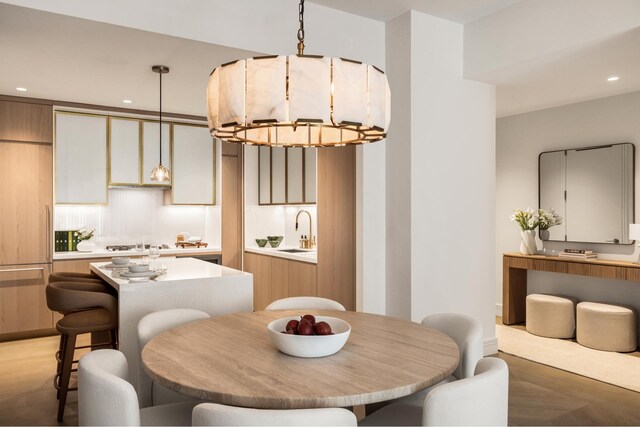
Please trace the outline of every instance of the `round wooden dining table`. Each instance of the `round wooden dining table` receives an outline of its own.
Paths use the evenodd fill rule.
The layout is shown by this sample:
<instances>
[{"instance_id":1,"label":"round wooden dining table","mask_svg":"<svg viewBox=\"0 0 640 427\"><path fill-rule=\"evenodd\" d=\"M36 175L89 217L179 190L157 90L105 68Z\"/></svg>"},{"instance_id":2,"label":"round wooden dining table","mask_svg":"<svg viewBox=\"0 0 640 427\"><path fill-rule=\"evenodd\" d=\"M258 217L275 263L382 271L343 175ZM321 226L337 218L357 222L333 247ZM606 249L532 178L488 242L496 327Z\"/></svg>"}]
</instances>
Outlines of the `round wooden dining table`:
<instances>
[{"instance_id":1,"label":"round wooden dining table","mask_svg":"<svg viewBox=\"0 0 640 427\"><path fill-rule=\"evenodd\" d=\"M177 392L204 400L228 405L269 409L283 409L357 406L402 397L435 384L449 376L459 364L459 351L454 341L443 333L416 323L391 317L357 312L317 310L284 310L231 314L198 321L169 330L153 338L144 348L141 355L144 369L154 382ZM280 318L308 314L341 318L351 325L351 334L345 346L336 354L320 358L297 358L279 352L272 342L267 329L268 322Z\"/></svg>"}]
</instances>

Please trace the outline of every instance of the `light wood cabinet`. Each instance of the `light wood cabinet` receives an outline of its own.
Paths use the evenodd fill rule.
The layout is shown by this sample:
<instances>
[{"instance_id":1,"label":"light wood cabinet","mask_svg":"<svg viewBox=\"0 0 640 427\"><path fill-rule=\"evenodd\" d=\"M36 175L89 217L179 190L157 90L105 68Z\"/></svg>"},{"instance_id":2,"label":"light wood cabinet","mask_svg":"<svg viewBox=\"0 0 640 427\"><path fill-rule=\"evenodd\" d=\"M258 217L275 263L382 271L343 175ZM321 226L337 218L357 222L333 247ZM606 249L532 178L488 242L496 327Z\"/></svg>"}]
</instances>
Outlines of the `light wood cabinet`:
<instances>
[{"instance_id":1,"label":"light wood cabinet","mask_svg":"<svg viewBox=\"0 0 640 427\"><path fill-rule=\"evenodd\" d=\"M26 143L4 142L0 144L0 265L45 263L52 259L52 147L48 145Z\"/></svg>"},{"instance_id":2,"label":"light wood cabinet","mask_svg":"<svg viewBox=\"0 0 640 427\"><path fill-rule=\"evenodd\" d=\"M334 148L318 151L318 239L319 243L318 248L317 295L340 302L348 310L355 310L356 278L356 178L355 174L356 156L355 147L332 147Z\"/></svg>"},{"instance_id":3,"label":"light wood cabinet","mask_svg":"<svg viewBox=\"0 0 640 427\"><path fill-rule=\"evenodd\" d=\"M33 264L31 265L0 266L0 334L4 334L45 329L53 328L53 314L47 307L45 290L51 264Z\"/></svg>"},{"instance_id":4,"label":"light wood cabinet","mask_svg":"<svg viewBox=\"0 0 640 427\"><path fill-rule=\"evenodd\" d=\"M150 179L151 173L154 167L158 165L160 161L160 133L158 121L143 121L142 142L142 156L143 160L142 181L143 185L170 187L171 183L159 183ZM162 123L162 162L165 167L170 168L171 162L171 152L170 145L171 135L169 123Z\"/></svg>"},{"instance_id":5,"label":"light wood cabinet","mask_svg":"<svg viewBox=\"0 0 640 427\"><path fill-rule=\"evenodd\" d=\"M142 182L140 155L141 148L140 139L142 122L136 119L110 117L109 120L109 163L110 167L109 182L110 186L140 185Z\"/></svg>"},{"instance_id":6,"label":"light wood cabinet","mask_svg":"<svg viewBox=\"0 0 640 427\"><path fill-rule=\"evenodd\" d=\"M172 179L172 204L187 205L191 204L200 205L214 205L216 200L215 188L216 174L216 151L215 142L206 126L187 125L175 123L173 127L172 138L172 161L171 165Z\"/></svg>"},{"instance_id":7,"label":"light wood cabinet","mask_svg":"<svg viewBox=\"0 0 640 427\"><path fill-rule=\"evenodd\" d=\"M65 112L56 112L55 170L56 192L56 204L108 204L107 133L107 116Z\"/></svg>"},{"instance_id":8,"label":"light wood cabinet","mask_svg":"<svg viewBox=\"0 0 640 427\"><path fill-rule=\"evenodd\" d=\"M259 147L259 166L258 183L259 193L258 197L260 205L293 205L316 204L316 197L317 167L316 162L317 152L315 148L303 148Z\"/></svg>"},{"instance_id":9,"label":"light wood cabinet","mask_svg":"<svg viewBox=\"0 0 640 427\"><path fill-rule=\"evenodd\" d=\"M308 263L253 253L245 252L244 259L244 271L253 273L254 293L254 311L263 310L267 305L276 300L288 297L299 296L316 296L316 274L317 268L315 264Z\"/></svg>"},{"instance_id":10,"label":"light wood cabinet","mask_svg":"<svg viewBox=\"0 0 640 427\"><path fill-rule=\"evenodd\" d=\"M10 141L52 144L53 140L53 117L52 106L43 104L0 100L0 141Z\"/></svg>"},{"instance_id":11,"label":"light wood cabinet","mask_svg":"<svg viewBox=\"0 0 640 427\"><path fill-rule=\"evenodd\" d=\"M222 177L222 199L221 210L222 234L221 238L222 252L222 265L236 269L241 270L243 265L242 251L243 245L243 170L242 166L243 160L243 148L238 144L221 142L222 157L221 161Z\"/></svg>"}]
</instances>

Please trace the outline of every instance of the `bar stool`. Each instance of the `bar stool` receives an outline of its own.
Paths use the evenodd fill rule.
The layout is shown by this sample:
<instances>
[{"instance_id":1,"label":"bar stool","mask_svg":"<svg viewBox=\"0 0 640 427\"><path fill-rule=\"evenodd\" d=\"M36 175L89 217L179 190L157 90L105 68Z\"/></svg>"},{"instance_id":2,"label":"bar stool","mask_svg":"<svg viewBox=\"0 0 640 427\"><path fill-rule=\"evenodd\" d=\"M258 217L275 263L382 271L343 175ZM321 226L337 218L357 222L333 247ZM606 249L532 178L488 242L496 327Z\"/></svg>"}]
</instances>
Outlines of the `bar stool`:
<instances>
[{"instance_id":1,"label":"bar stool","mask_svg":"<svg viewBox=\"0 0 640 427\"><path fill-rule=\"evenodd\" d=\"M117 297L117 291L105 281L97 275L93 273L64 272L63 272L57 272L49 274L49 283L56 282L77 282L94 283L103 285L104 289L99 291L108 293L116 297Z\"/></svg>"},{"instance_id":2,"label":"bar stool","mask_svg":"<svg viewBox=\"0 0 640 427\"><path fill-rule=\"evenodd\" d=\"M111 295L102 291L104 285L88 282L53 282L48 284L46 289L47 305L53 311L57 311L65 316L56 323L56 328L61 334L59 351L56 355L58 366L54 379L54 383L59 401L58 416L58 421L62 421L68 392L78 389L69 387L71 373L78 370L73 368L74 359L77 336L84 333L107 332L109 337L108 342L82 346L77 348L91 348L109 346L113 349L117 349L117 299Z\"/></svg>"}]
</instances>

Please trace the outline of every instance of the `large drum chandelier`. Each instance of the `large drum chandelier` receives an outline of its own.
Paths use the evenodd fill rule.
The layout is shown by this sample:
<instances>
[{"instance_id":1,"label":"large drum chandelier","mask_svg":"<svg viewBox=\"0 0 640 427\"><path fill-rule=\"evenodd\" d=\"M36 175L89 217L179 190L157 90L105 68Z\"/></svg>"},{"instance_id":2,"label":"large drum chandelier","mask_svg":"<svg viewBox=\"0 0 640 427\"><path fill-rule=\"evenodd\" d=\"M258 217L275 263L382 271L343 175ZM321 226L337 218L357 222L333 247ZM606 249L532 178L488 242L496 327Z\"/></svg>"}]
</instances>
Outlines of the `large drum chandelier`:
<instances>
[{"instance_id":1,"label":"large drum chandelier","mask_svg":"<svg viewBox=\"0 0 640 427\"><path fill-rule=\"evenodd\" d=\"M234 61L215 68L210 75L207 91L209 128L213 136L227 142L272 146L303 147L342 146L375 142L384 139L390 122L390 91L386 75L383 71L373 66L349 59L304 54L304 0L299 5L298 55L284 56L263 56Z\"/></svg>"}]
</instances>

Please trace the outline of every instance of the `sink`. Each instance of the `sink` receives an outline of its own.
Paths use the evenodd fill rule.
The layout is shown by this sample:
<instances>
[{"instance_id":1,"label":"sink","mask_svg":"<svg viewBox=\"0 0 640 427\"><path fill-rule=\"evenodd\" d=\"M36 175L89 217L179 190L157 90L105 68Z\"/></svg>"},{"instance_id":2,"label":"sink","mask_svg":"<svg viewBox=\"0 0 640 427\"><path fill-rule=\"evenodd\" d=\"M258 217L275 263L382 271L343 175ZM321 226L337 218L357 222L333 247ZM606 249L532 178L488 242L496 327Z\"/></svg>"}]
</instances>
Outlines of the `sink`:
<instances>
[{"instance_id":1,"label":"sink","mask_svg":"<svg viewBox=\"0 0 640 427\"><path fill-rule=\"evenodd\" d=\"M309 250L295 249L281 249L277 251L289 253L306 253L310 252Z\"/></svg>"}]
</instances>

